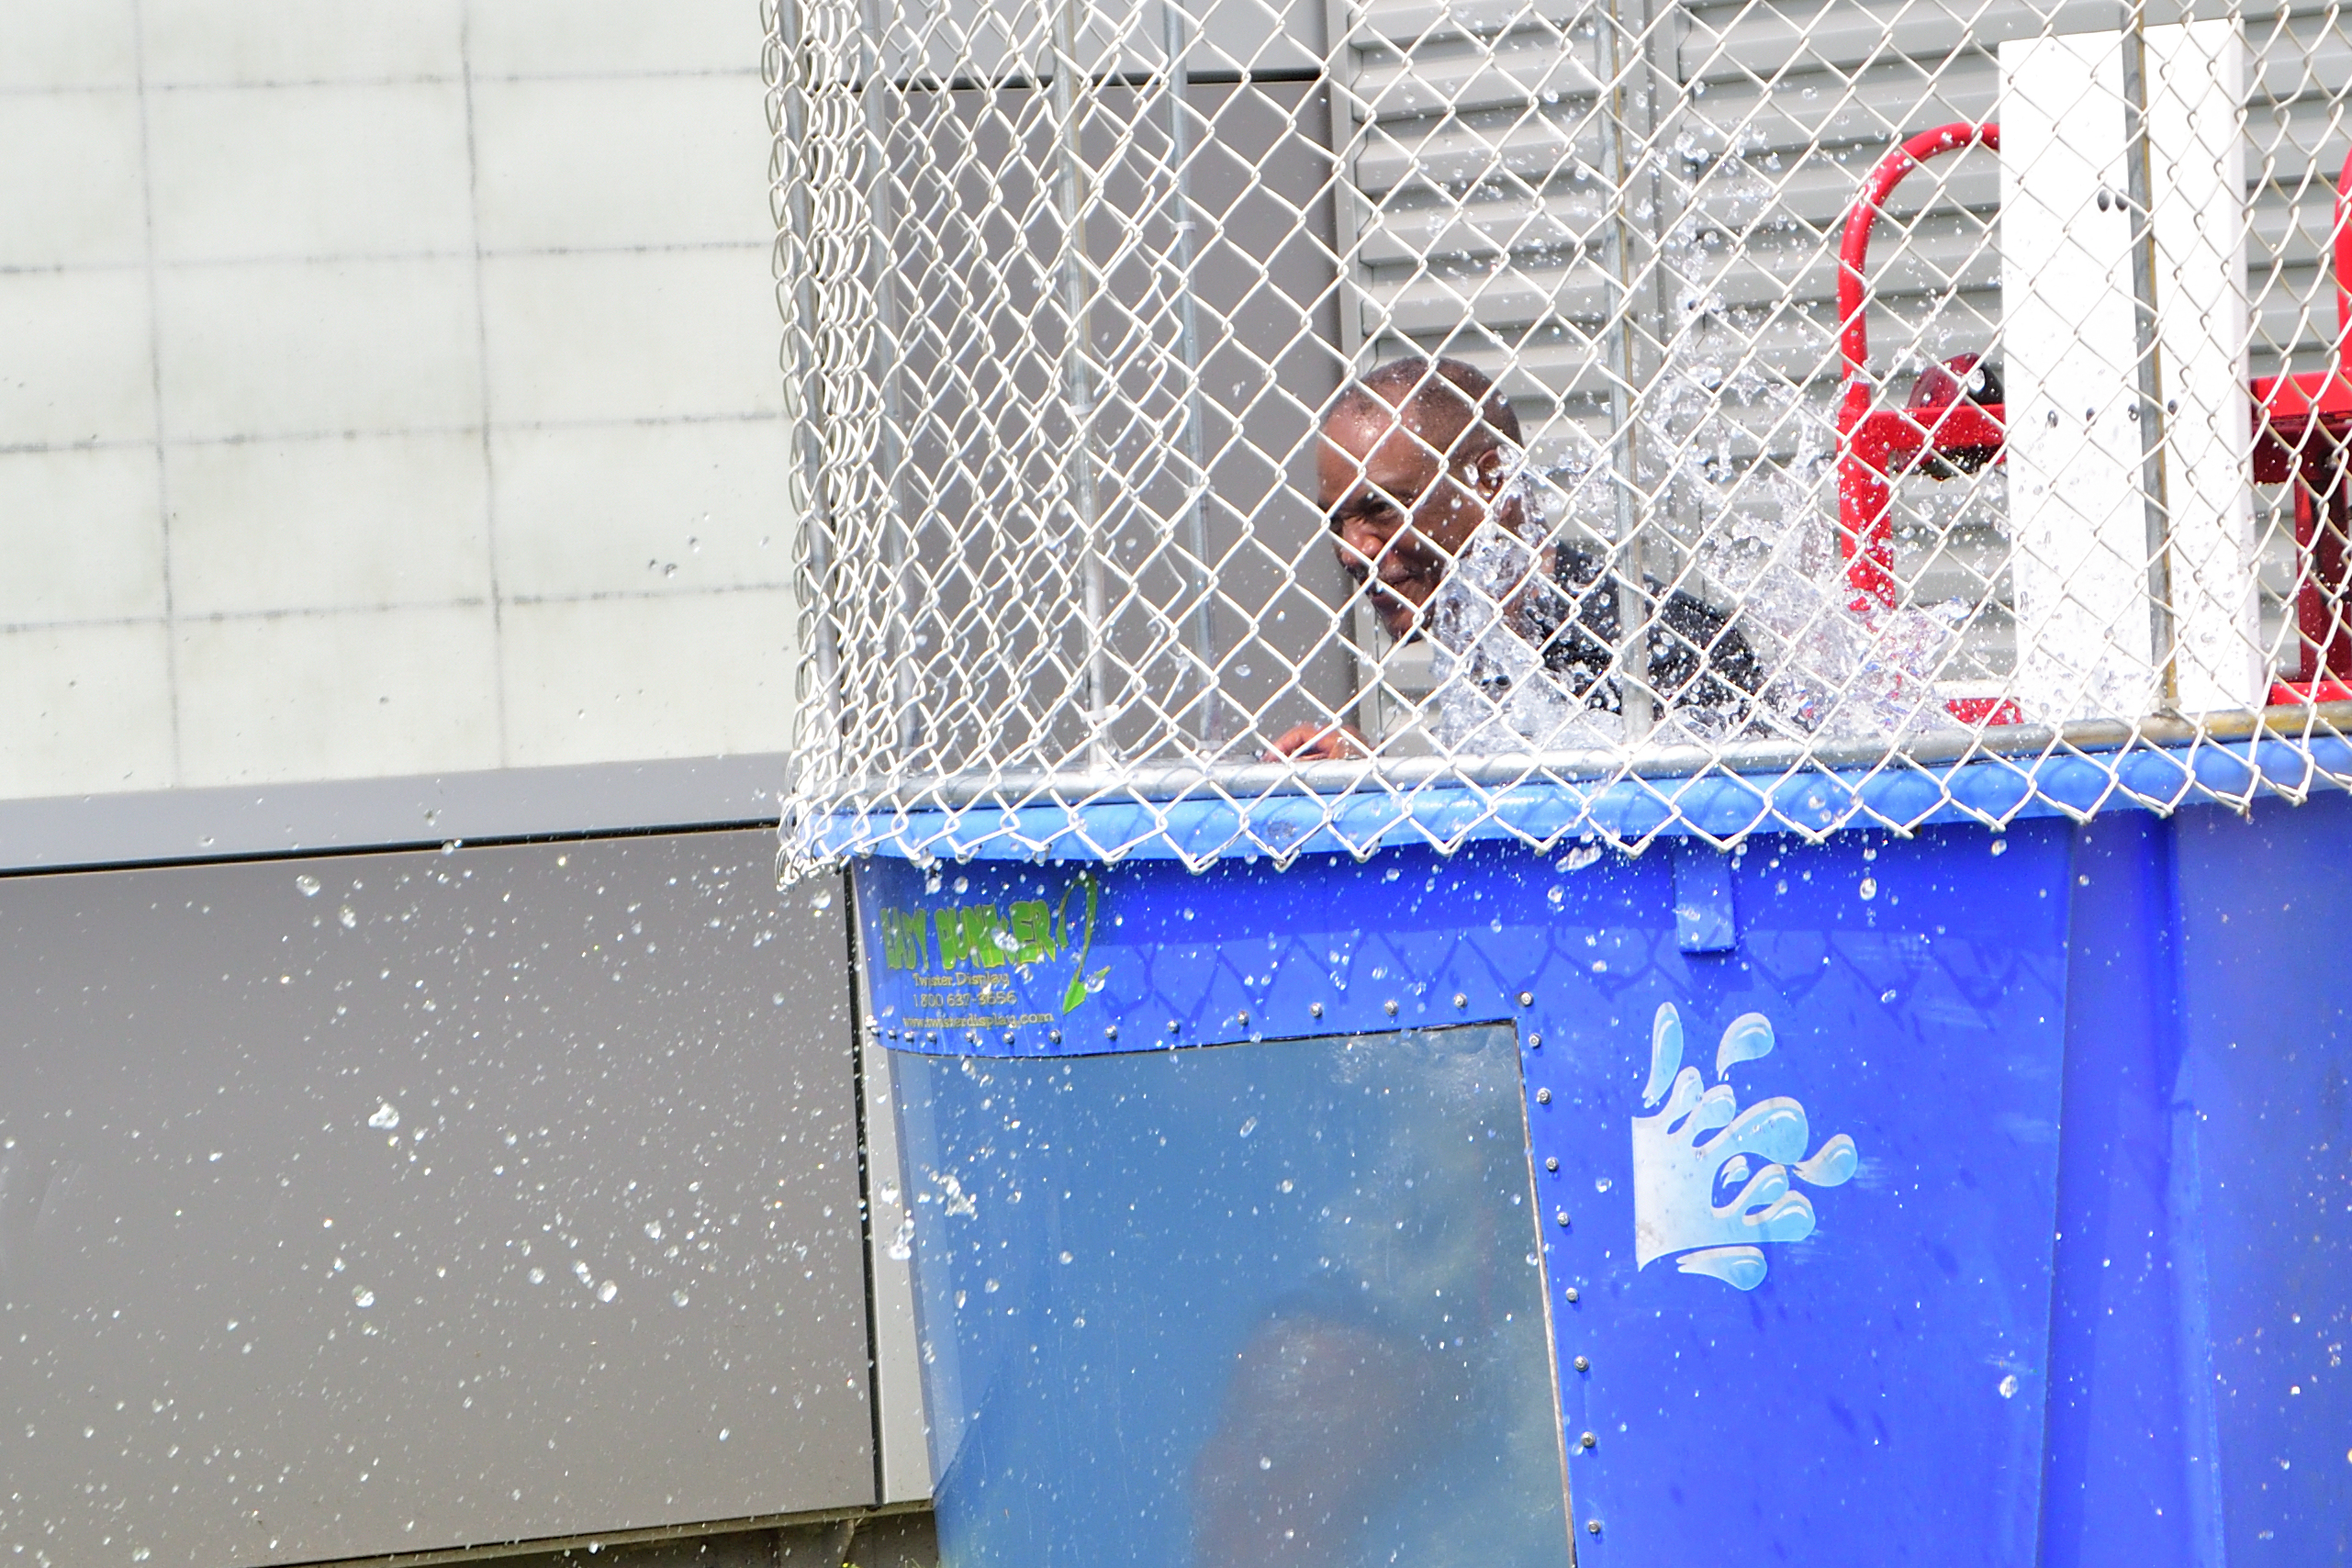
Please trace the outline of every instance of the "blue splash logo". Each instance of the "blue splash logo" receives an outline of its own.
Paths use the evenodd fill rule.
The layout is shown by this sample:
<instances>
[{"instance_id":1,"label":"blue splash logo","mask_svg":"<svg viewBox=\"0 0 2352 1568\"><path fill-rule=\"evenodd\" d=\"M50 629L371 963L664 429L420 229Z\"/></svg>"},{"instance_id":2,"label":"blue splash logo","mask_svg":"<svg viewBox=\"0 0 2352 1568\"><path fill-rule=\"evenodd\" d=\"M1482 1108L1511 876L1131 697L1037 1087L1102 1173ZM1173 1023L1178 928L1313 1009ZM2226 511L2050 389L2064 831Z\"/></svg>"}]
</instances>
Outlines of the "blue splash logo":
<instances>
[{"instance_id":1,"label":"blue splash logo","mask_svg":"<svg viewBox=\"0 0 2352 1568\"><path fill-rule=\"evenodd\" d=\"M1716 1086L1708 1089L1697 1066L1685 1067L1683 1025L1673 1004L1660 1004L1653 1020L1651 1069L1641 1104L1662 1110L1631 1120L1638 1269L1672 1256L1682 1272L1713 1276L1742 1291L1754 1289L1768 1272L1762 1244L1802 1240L1817 1227L1813 1203L1789 1179L1820 1188L1839 1186L1854 1176L1858 1161L1857 1147L1848 1135L1835 1134L1807 1159L1810 1130L1803 1105L1787 1096L1764 1100L1742 1112L1727 1074L1734 1065L1767 1056L1776 1046L1773 1025L1762 1014L1743 1014L1724 1028L1716 1055Z\"/></svg>"}]
</instances>

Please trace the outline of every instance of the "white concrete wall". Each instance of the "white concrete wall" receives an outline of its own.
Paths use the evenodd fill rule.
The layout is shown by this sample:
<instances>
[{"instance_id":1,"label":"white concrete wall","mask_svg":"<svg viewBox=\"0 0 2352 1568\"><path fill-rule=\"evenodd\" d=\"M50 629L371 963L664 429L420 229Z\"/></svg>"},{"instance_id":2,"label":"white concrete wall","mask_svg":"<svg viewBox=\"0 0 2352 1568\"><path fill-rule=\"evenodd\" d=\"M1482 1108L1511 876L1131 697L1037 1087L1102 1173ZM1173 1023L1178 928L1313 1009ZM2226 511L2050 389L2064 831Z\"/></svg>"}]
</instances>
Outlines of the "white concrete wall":
<instances>
[{"instance_id":1,"label":"white concrete wall","mask_svg":"<svg viewBox=\"0 0 2352 1568\"><path fill-rule=\"evenodd\" d=\"M786 463L769 264L758 6L743 0L0 0L0 799L780 750L790 693Z\"/></svg>"}]
</instances>

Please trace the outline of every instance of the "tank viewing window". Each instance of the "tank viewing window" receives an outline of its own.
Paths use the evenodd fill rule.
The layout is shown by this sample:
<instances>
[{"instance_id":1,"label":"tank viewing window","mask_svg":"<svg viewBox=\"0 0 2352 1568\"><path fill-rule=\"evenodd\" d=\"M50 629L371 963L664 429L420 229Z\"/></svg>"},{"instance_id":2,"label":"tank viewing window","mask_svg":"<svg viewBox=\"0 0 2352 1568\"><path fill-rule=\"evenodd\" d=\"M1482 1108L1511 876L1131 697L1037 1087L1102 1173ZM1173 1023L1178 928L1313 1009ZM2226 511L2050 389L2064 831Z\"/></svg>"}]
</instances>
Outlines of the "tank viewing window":
<instances>
[{"instance_id":1,"label":"tank viewing window","mask_svg":"<svg viewBox=\"0 0 2352 1568\"><path fill-rule=\"evenodd\" d=\"M914 1253L944 1553L970 1567L1088 1562L1216 1567L1249 1563L1552 1565L1568 1556L1561 1430L1548 1347L1540 1249L1515 1034L1507 1025L1042 1060L892 1054L919 1248Z\"/></svg>"}]
</instances>

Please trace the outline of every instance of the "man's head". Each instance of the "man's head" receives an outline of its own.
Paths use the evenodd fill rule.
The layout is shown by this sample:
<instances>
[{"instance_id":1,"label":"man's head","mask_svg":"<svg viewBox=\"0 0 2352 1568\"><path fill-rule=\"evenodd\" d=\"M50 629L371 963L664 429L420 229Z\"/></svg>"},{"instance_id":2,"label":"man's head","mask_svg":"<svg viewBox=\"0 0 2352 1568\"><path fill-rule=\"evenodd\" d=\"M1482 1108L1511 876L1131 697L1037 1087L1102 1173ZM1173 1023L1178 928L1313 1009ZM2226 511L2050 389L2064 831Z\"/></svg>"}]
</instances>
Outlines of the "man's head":
<instances>
[{"instance_id":1,"label":"man's head","mask_svg":"<svg viewBox=\"0 0 2352 1568\"><path fill-rule=\"evenodd\" d=\"M1386 363L1342 389L1323 425L1316 454L1319 496L1343 569L1370 590L1371 604L1392 636L1404 639L1480 523L1491 517L1508 527L1518 520L1501 512L1517 505L1503 494L1521 440L1518 418L1484 373L1459 360L1408 358Z\"/></svg>"}]
</instances>

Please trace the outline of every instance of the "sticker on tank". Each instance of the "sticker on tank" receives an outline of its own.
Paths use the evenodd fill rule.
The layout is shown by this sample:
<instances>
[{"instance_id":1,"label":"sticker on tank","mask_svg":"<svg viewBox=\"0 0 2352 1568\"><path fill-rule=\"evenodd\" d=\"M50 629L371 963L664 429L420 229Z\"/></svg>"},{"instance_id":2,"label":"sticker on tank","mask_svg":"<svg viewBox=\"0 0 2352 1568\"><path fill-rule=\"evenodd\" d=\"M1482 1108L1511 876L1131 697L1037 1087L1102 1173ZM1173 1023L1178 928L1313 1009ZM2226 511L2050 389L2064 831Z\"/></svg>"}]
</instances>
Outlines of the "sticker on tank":
<instances>
[{"instance_id":1,"label":"sticker on tank","mask_svg":"<svg viewBox=\"0 0 2352 1568\"><path fill-rule=\"evenodd\" d=\"M1745 1292L1762 1283L1768 1267L1762 1245L1803 1240L1816 1229L1816 1214L1809 1196L1791 1187L1790 1179L1820 1188L1840 1186L1854 1175L1859 1155L1852 1137L1837 1133L1805 1158L1811 1132L1802 1103L1786 1096L1763 1100L1742 1112L1728 1076L1732 1066L1768 1056L1776 1045L1773 1025L1762 1013L1742 1014L1725 1027L1718 1047L1714 1087L1708 1088L1697 1066L1682 1066L1685 1031L1674 1005L1662 1003L1653 1016L1650 1073L1641 1096L1644 1109L1663 1105L1653 1114L1631 1118L1638 1268L1671 1256L1683 1272L1710 1275Z\"/></svg>"}]
</instances>

